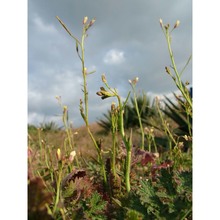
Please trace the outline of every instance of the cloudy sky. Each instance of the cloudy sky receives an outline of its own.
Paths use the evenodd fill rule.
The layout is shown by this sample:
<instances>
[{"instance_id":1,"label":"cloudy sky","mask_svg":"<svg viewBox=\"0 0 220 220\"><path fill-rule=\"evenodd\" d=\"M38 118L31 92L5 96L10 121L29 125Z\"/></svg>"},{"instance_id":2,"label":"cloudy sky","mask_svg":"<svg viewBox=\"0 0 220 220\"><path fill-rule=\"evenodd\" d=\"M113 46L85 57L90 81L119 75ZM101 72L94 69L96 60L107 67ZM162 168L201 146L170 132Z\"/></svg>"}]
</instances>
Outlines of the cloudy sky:
<instances>
[{"instance_id":1,"label":"cloudy sky","mask_svg":"<svg viewBox=\"0 0 220 220\"><path fill-rule=\"evenodd\" d=\"M81 64L75 50L75 43L65 31L56 18L58 15L76 37L81 37L82 21L85 15L91 19L95 17L96 21L89 31L89 35L86 40L85 49L86 56L85 62L89 71L97 70L94 74L88 76L89 100L89 121L93 122L101 118L103 113L109 108L113 99L102 100L96 94L102 84L101 76L104 72L111 87L117 88L122 97L126 97L130 87L128 80L139 76L139 81L137 87L139 91L144 91L150 95L166 94L176 90L173 81L165 72L165 66L170 66L170 62L165 39L159 23L160 17L165 23L175 24L176 20L180 20L180 27L173 32L172 37L173 50L179 70L181 70L192 53L192 0L140 0L136 1L130 0L47 0L28 0L28 123L38 125L43 122L54 121L59 124L61 120L60 114L63 113L54 96L61 96L63 104L68 106L71 120L76 127L83 124L79 111L79 100L84 97L81 90L82 86ZM192 83L192 62L183 73L183 80Z\"/></svg>"}]
</instances>

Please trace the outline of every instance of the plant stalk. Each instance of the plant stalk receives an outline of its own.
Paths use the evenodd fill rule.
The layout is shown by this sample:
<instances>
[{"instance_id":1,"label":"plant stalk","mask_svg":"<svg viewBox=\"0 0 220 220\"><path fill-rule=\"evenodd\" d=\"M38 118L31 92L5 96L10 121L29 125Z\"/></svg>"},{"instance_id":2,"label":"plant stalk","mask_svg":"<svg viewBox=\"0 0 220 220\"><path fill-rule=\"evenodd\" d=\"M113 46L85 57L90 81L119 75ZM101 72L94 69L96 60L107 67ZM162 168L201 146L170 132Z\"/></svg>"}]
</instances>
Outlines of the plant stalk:
<instances>
[{"instance_id":1,"label":"plant stalk","mask_svg":"<svg viewBox=\"0 0 220 220\"><path fill-rule=\"evenodd\" d=\"M134 97L135 107L137 114L139 122L139 124L141 132L141 149L144 150L145 136L143 127L141 119L141 117L137 101L137 97L135 87L136 86L132 84L132 86ZM150 148L149 151L150 153Z\"/></svg>"},{"instance_id":2,"label":"plant stalk","mask_svg":"<svg viewBox=\"0 0 220 220\"><path fill-rule=\"evenodd\" d=\"M175 61L171 46L171 36L168 28L164 31L166 31L165 34L167 42L168 48L169 53L172 64L173 69L175 73L176 79L177 77L177 83L175 79L175 81L176 85L181 92L183 96L186 100L188 104L189 104L191 109L192 109L192 101L190 97L189 98L189 93L186 93L186 92L183 87L179 72L178 72Z\"/></svg>"}]
</instances>

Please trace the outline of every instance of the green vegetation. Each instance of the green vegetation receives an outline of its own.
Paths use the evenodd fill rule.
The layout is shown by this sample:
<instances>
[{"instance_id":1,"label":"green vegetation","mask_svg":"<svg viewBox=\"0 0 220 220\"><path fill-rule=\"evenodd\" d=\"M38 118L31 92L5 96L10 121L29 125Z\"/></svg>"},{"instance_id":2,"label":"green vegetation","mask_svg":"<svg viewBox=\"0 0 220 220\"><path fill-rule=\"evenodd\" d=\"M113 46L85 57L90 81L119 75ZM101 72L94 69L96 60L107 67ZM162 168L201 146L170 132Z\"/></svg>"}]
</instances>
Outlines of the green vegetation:
<instances>
[{"instance_id":1,"label":"green vegetation","mask_svg":"<svg viewBox=\"0 0 220 220\"><path fill-rule=\"evenodd\" d=\"M186 220L192 219L192 99L185 84L181 80L181 76L190 60L186 64L182 71L178 73L171 46L171 33L180 25L178 20L172 30L160 20L160 24L165 37L172 66L172 72L168 67L164 68L181 93L181 97L175 95L175 101L165 97L165 107L161 107L161 101L157 97L151 105L144 91L142 96L137 94L138 76L129 81L132 90L127 92L127 99L123 102L118 90L110 86L103 73L100 84L100 89L96 94L103 99L114 97L118 101L112 103L108 112L103 119L96 124L89 124L89 115L87 77L93 73L88 71L85 64L85 41L88 30L95 24L95 19L89 21L87 16L83 20L82 36L80 40L74 36L59 17L57 18L61 25L74 40L76 50L82 66L82 76L83 80L82 91L83 97L79 101L79 110L85 123L85 127L74 129L68 121L68 107L62 105L61 98L56 97L63 113L62 115L63 129L59 128L54 122L42 124L37 128L32 125L28 125L28 219L55 219L59 220L82 219L129 219L133 220L150 219L178 219Z\"/></svg>"}]
</instances>

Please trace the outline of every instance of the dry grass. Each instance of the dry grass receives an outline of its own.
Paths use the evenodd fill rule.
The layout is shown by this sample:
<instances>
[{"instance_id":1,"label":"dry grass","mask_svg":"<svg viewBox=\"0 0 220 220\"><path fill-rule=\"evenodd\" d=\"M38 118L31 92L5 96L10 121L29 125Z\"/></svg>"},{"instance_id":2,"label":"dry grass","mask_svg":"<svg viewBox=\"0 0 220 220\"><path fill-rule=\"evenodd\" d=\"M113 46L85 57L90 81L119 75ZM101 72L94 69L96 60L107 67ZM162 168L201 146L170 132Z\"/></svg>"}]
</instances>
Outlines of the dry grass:
<instances>
[{"instance_id":1,"label":"dry grass","mask_svg":"<svg viewBox=\"0 0 220 220\"><path fill-rule=\"evenodd\" d=\"M82 126L77 128L73 128L72 132L74 140L74 149L77 153L77 154L82 156L88 159L91 157L96 157L97 153L93 143L89 135L85 126ZM55 150L59 148L63 149L64 147L65 140L67 137L66 133L63 129L59 131L41 131L40 134L40 139L43 144L53 150ZM102 127L96 123L92 123L91 125L90 123L90 128L95 137L96 141L101 142L102 149L106 151L112 148L112 137L110 131L107 135L103 130ZM39 131L36 130L29 132L28 142L28 146L33 150L31 151L38 151L39 149L39 139L38 132ZM136 147L140 145L141 138L140 140L140 134L138 133L138 129L133 129L133 135L132 140L133 138L133 143ZM119 134L118 137L118 142L119 146L122 140ZM130 131L125 132L129 135Z\"/></svg>"}]
</instances>

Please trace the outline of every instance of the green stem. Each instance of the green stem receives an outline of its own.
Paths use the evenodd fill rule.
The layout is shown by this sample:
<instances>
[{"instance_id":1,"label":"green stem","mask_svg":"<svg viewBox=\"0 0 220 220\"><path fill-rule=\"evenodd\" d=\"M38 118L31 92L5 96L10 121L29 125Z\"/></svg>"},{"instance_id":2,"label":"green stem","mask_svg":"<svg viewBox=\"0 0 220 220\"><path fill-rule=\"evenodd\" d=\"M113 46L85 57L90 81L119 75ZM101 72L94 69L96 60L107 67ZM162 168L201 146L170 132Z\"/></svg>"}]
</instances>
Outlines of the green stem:
<instances>
[{"instance_id":1,"label":"green stem","mask_svg":"<svg viewBox=\"0 0 220 220\"><path fill-rule=\"evenodd\" d=\"M126 189L128 193L130 190L130 175L131 159L131 135L130 137L130 141L128 141L125 135L124 126L124 121L123 116L124 110L121 103L120 97L117 95L118 100L120 109L120 114L119 118L120 122L120 130L123 141L126 147L126 158L125 175L125 179Z\"/></svg>"},{"instance_id":2,"label":"green stem","mask_svg":"<svg viewBox=\"0 0 220 220\"><path fill-rule=\"evenodd\" d=\"M101 164L101 167L103 176L104 186L107 187L107 177L105 168L105 164L104 164L101 152L101 150L98 145L95 139L94 138L94 137L91 131L90 130L89 126L87 126L87 130L89 134L89 135L93 142L96 148L98 155L98 159Z\"/></svg>"},{"instance_id":3,"label":"green stem","mask_svg":"<svg viewBox=\"0 0 220 220\"><path fill-rule=\"evenodd\" d=\"M186 100L192 109L192 102L191 97L190 99L188 92L187 94L185 90L184 90L180 76L180 74L178 72L174 58L171 46L171 37L168 29L166 29L166 34L165 34L168 46L168 49L170 57L172 64L173 69L175 73L176 77L178 81L178 82L175 81L177 86L181 92L183 96Z\"/></svg>"},{"instance_id":4,"label":"green stem","mask_svg":"<svg viewBox=\"0 0 220 220\"><path fill-rule=\"evenodd\" d=\"M142 139L141 146L142 151L144 148L145 136L143 127L141 119L141 117L137 101L136 90L135 92L135 88L132 84L132 87L134 95L135 108L138 116L139 124L141 131L141 138L142 136L141 141ZM149 151L150 153L150 148Z\"/></svg>"},{"instance_id":5,"label":"green stem","mask_svg":"<svg viewBox=\"0 0 220 220\"><path fill-rule=\"evenodd\" d=\"M58 163L58 177L56 181L57 182L56 186L57 184L56 189L57 189L56 194L55 202L53 210L53 213L54 215L57 210L57 208L60 198L61 187L60 189L61 185L61 177L62 173L63 163L64 162L60 161Z\"/></svg>"},{"instance_id":6,"label":"green stem","mask_svg":"<svg viewBox=\"0 0 220 220\"><path fill-rule=\"evenodd\" d=\"M68 118L67 113L68 115L67 111L68 110L64 111L63 120L64 125L67 136L68 141L70 149L70 151L73 150L73 146L72 139L68 123Z\"/></svg>"},{"instance_id":7,"label":"green stem","mask_svg":"<svg viewBox=\"0 0 220 220\"><path fill-rule=\"evenodd\" d=\"M112 103L111 108L111 122L112 130L111 128L112 136L112 148L111 157L112 155L111 166L112 171L114 178L116 175L116 138L118 126L118 111L116 107L115 108L115 103Z\"/></svg>"},{"instance_id":8,"label":"green stem","mask_svg":"<svg viewBox=\"0 0 220 220\"><path fill-rule=\"evenodd\" d=\"M43 149L41 139L41 131L40 133L41 128L38 128L38 138L40 149L41 161L43 161Z\"/></svg>"},{"instance_id":9,"label":"green stem","mask_svg":"<svg viewBox=\"0 0 220 220\"><path fill-rule=\"evenodd\" d=\"M117 130L116 132L117 126L115 129L115 124L113 125L112 134L112 171L114 178L116 175L116 166L115 168L116 162L116 134ZM113 122L111 123L118 123L117 120Z\"/></svg>"},{"instance_id":10,"label":"green stem","mask_svg":"<svg viewBox=\"0 0 220 220\"><path fill-rule=\"evenodd\" d=\"M103 174L104 185L107 186L107 179L105 167L101 153L101 151L98 146L96 141L90 129L89 124L88 106L88 98L87 81L87 75L85 67L85 59L84 46L84 42L86 34L86 31L84 26L83 30L81 42L80 46L81 48L81 60L82 66L83 84L84 104L85 113L85 117L83 118L87 128L88 133L94 144L98 154L98 158L100 163L101 163L102 174Z\"/></svg>"},{"instance_id":11,"label":"green stem","mask_svg":"<svg viewBox=\"0 0 220 220\"><path fill-rule=\"evenodd\" d=\"M125 135L124 126L124 120L123 116L124 114L124 110L122 106L121 99L120 101L120 97L118 94L117 96L119 107L119 123L120 129L119 127L121 135L124 140Z\"/></svg>"},{"instance_id":12,"label":"green stem","mask_svg":"<svg viewBox=\"0 0 220 220\"><path fill-rule=\"evenodd\" d=\"M191 125L190 120L190 116L187 111L187 123L188 127L189 135L192 136L191 127L192 129Z\"/></svg>"},{"instance_id":13,"label":"green stem","mask_svg":"<svg viewBox=\"0 0 220 220\"><path fill-rule=\"evenodd\" d=\"M148 151L151 152L151 139L150 134L147 134L148 144Z\"/></svg>"},{"instance_id":14,"label":"green stem","mask_svg":"<svg viewBox=\"0 0 220 220\"><path fill-rule=\"evenodd\" d=\"M192 212L192 206L183 216L181 219L181 220L185 220L188 215Z\"/></svg>"},{"instance_id":15,"label":"green stem","mask_svg":"<svg viewBox=\"0 0 220 220\"><path fill-rule=\"evenodd\" d=\"M155 150L156 154L158 152L157 145L155 141L154 135L153 137L152 135L152 139Z\"/></svg>"},{"instance_id":16,"label":"green stem","mask_svg":"<svg viewBox=\"0 0 220 220\"><path fill-rule=\"evenodd\" d=\"M125 178L126 188L127 192L130 192L130 187L131 189L130 184L130 178L131 162L131 149L130 147L127 151L126 163Z\"/></svg>"},{"instance_id":17,"label":"green stem","mask_svg":"<svg viewBox=\"0 0 220 220\"><path fill-rule=\"evenodd\" d=\"M88 99L87 80L87 75L85 65L85 57L84 42L87 35L87 33L86 33L89 27L93 24L95 20L92 20L93 23L88 25L84 23L83 30L82 28L82 33L81 42L75 37L57 15L56 17L60 23L71 37L75 40L76 44L76 50L79 57L81 61L82 68L83 82L83 87L84 101L84 105L85 113L83 112L83 108L80 102L80 108L81 114L86 125L88 133L92 140L96 148L98 154L99 160L101 163L103 174L104 181L105 185L107 184L107 180L106 175L105 168L103 160L101 153L101 151L98 146L90 130L89 125L88 105ZM80 46L81 52L81 57L78 50L79 49L78 46ZM68 131L68 135L69 143L71 141L70 136Z\"/></svg>"},{"instance_id":18,"label":"green stem","mask_svg":"<svg viewBox=\"0 0 220 220\"><path fill-rule=\"evenodd\" d=\"M81 46L81 50L82 60L82 68L83 82L83 86L84 100L85 116L86 120L85 121L87 127L89 123L88 120L89 122L88 115L88 94L87 87L86 74L85 65L84 44L85 36L86 32L85 34L85 29L83 28L82 38L80 46Z\"/></svg>"},{"instance_id":19,"label":"green stem","mask_svg":"<svg viewBox=\"0 0 220 220\"><path fill-rule=\"evenodd\" d=\"M156 104L158 112L164 128L164 130L167 135L170 139L171 140L175 143L176 146L177 144L177 143L174 138L171 132L170 131L170 130L167 125L167 124L164 119L160 109L158 101L157 100ZM170 148L171 150L171 147Z\"/></svg>"}]
</instances>

